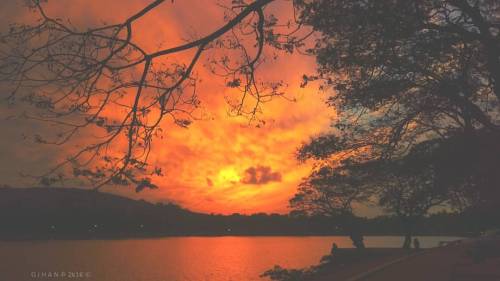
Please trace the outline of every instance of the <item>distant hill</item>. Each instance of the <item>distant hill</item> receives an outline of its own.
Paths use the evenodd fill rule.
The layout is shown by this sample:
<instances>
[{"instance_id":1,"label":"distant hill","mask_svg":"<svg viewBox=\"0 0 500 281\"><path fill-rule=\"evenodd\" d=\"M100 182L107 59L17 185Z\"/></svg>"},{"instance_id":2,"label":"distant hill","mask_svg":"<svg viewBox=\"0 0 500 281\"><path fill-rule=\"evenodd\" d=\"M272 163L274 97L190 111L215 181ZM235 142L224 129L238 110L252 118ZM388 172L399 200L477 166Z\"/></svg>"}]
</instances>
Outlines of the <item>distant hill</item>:
<instances>
[{"instance_id":1,"label":"distant hill","mask_svg":"<svg viewBox=\"0 0 500 281\"><path fill-rule=\"evenodd\" d=\"M11 208L20 211L30 211L34 209L38 212L52 212L64 209L70 212L92 212L92 209L99 211L115 212L117 211L134 213L138 211L150 211L157 210L159 206L166 207L174 212L189 212L173 204L165 205L155 205L143 200L134 200L129 198L101 192L72 188L0 188L0 209L7 209Z\"/></svg>"},{"instance_id":2,"label":"distant hill","mask_svg":"<svg viewBox=\"0 0 500 281\"><path fill-rule=\"evenodd\" d=\"M182 231L178 227L174 228L173 224L182 219L204 215L193 213L171 204L154 204L141 200L135 200L111 194L80 189L62 188L0 188L0 220L1 226L0 237L62 237L67 236L96 237L109 236L152 235L153 233L174 234Z\"/></svg>"},{"instance_id":3,"label":"distant hill","mask_svg":"<svg viewBox=\"0 0 500 281\"><path fill-rule=\"evenodd\" d=\"M192 212L173 204L154 204L141 200L136 200L107 193L67 188L0 188L0 239L79 239L145 237L183 235L343 235L342 230L336 226L336 218L320 217L309 217L273 214L234 215L211 215ZM434 235L438 234L455 235L475 233L493 226L500 227L497 220L450 214L437 214L425 219L416 230L417 234ZM395 217L380 217L372 219L363 219L364 233L368 235L395 235L402 233L401 224Z\"/></svg>"}]
</instances>

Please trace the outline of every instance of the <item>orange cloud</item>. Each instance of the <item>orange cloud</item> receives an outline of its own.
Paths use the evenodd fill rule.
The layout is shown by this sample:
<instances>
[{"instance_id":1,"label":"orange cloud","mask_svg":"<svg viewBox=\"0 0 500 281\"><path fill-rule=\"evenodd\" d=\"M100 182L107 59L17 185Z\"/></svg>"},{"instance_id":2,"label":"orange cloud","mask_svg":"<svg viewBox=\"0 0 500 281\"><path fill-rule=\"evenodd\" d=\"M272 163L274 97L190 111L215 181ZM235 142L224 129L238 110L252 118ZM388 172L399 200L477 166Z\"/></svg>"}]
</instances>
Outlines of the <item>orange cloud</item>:
<instances>
[{"instance_id":1,"label":"orange cloud","mask_svg":"<svg viewBox=\"0 0 500 281\"><path fill-rule=\"evenodd\" d=\"M255 167L251 167L247 168L244 172L244 177L240 181L241 183L248 184L258 185L267 184L271 182L281 182L282 178L281 172L272 171L271 167L267 166L257 166Z\"/></svg>"}]
</instances>

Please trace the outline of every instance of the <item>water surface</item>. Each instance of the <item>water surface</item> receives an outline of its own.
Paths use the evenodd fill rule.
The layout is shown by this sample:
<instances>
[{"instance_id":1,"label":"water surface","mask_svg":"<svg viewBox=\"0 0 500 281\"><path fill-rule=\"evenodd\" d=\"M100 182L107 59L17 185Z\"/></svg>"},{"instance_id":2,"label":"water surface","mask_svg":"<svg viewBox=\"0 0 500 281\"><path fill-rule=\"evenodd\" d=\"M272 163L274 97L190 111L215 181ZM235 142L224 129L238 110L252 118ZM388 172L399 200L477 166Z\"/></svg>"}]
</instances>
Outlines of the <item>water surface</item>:
<instances>
[{"instance_id":1,"label":"water surface","mask_svg":"<svg viewBox=\"0 0 500 281\"><path fill-rule=\"evenodd\" d=\"M276 236L272 237L180 237L149 239L115 240L42 241L0 242L0 281L49 280L118 281L245 281L262 280L258 275L277 264L289 268L299 268L317 264L321 257L329 252L333 241L340 247L353 247L349 238L340 236L317 236L301 237ZM403 241L402 237L392 236L365 237L366 247L400 247ZM422 247L434 247L441 241L448 241L459 239L458 237L428 237L419 237ZM65 272L66 274L83 273L82 278L45 278L40 276L44 272Z\"/></svg>"}]
</instances>

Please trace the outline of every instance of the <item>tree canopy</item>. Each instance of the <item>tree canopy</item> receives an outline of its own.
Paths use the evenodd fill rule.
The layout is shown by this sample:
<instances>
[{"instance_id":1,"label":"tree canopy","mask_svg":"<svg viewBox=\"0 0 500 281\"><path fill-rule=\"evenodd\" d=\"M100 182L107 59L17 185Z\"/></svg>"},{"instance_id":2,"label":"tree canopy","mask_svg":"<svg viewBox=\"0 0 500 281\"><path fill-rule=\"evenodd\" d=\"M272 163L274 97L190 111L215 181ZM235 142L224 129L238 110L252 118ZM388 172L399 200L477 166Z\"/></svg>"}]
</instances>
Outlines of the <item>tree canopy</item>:
<instances>
[{"instance_id":1,"label":"tree canopy","mask_svg":"<svg viewBox=\"0 0 500 281\"><path fill-rule=\"evenodd\" d=\"M301 19L321 34L310 52L317 57L318 73L304 77L304 84L314 80L321 81L323 90L334 90L328 102L336 111L337 117L332 126L332 130L305 143L297 152L300 160L313 159L320 160L320 166L348 166L354 163L360 164L376 160L399 161L411 154L433 154L434 161L427 164L437 165L434 173L436 178L454 181L453 186L468 184L479 186L479 177L471 178L479 170L498 170L498 165L481 161L473 164L481 164L480 168L473 169L468 161L481 159L481 143L489 138L489 151L495 159L499 159L498 143L500 131L500 52L500 5L499 1L479 0L475 1L459 0L400 1L396 0L368 1L304 1L301 5ZM488 186L498 186L498 178L489 173ZM437 155L454 159L455 163L440 159ZM449 173L459 171L464 172L458 176ZM469 157L471 153L478 153L476 157Z\"/></svg>"}]
</instances>

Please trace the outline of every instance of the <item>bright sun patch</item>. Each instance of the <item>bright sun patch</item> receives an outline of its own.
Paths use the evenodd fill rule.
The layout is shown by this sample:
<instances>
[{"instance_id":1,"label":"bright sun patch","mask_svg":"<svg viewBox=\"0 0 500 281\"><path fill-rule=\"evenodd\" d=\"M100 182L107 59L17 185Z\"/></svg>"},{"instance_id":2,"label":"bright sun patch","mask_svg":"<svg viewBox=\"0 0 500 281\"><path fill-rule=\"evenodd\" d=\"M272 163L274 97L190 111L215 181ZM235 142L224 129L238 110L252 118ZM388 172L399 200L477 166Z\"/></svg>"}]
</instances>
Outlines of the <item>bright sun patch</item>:
<instances>
[{"instance_id":1,"label":"bright sun patch","mask_svg":"<svg viewBox=\"0 0 500 281\"><path fill-rule=\"evenodd\" d=\"M240 181L241 177L234 167L227 167L220 170L217 176L217 184L226 186Z\"/></svg>"}]
</instances>

